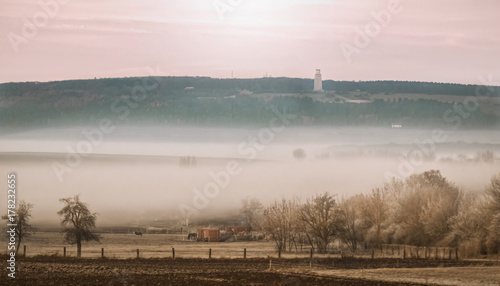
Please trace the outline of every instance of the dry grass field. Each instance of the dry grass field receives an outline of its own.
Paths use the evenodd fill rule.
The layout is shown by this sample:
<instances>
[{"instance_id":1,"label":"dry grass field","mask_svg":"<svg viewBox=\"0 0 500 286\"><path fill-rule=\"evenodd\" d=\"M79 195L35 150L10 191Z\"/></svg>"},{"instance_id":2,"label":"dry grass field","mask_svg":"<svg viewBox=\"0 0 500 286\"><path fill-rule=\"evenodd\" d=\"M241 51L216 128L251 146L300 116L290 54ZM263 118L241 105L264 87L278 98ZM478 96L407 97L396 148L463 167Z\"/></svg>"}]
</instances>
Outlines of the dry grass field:
<instances>
[{"instance_id":1,"label":"dry grass field","mask_svg":"<svg viewBox=\"0 0 500 286\"><path fill-rule=\"evenodd\" d=\"M232 242L224 243L187 241L187 234L183 235L179 234L145 234L141 237L134 234L112 233L114 234L105 233L99 244L95 242L87 243L82 244L82 258L101 258L101 249L104 248L105 258L116 258L120 259L133 258L137 258L137 249L139 249L141 258L172 258L172 248L175 249L176 258L208 258L209 249L212 249L212 258L243 258L244 247L247 249L247 258L264 257L276 255L272 242L258 241ZM63 256L63 250L66 246L66 255L70 257L76 257L76 246L65 243L61 234L54 232L39 232L21 244L26 245L26 255L29 257L40 255L57 256ZM3 246L4 254L7 249ZM19 254L23 253L22 246ZM295 255L289 255L289 257L295 257Z\"/></svg>"},{"instance_id":2,"label":"dry grass field","mask_svg":"<svg viewBox=\"0 0 500 286\"><path fill-rule=\"evenodd\" d=\"M418 283L426 285L456 285L479 286L496 286L500 285L500 266L476 266L472 267L448 267L426 268L413 268L397 269L391 268L358 270L354 269L344 270L322 270L315 272L319 275L327 277L344 277L354 279L359 279L375 281L390 282L397 282Z\"/></svg>"}]
</instances>

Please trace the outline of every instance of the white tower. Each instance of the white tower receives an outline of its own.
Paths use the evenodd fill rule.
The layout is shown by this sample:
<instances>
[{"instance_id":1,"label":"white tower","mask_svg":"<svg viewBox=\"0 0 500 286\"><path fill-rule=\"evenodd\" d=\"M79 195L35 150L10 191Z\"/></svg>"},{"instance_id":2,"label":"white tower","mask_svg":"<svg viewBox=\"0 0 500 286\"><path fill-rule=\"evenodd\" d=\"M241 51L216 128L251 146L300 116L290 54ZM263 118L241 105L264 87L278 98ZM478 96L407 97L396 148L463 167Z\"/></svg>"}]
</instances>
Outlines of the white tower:
<instances>
[{"instance_id":1,"label":"white tower","mask_svg":"<svg viewBox=\"0 0 500 286\"><path fill-rule=\"evenodd\" d=\"M322 78L321 71L320 69L316 69L316 72L314 82L314 91L322 91Z\"/></svg>"}]
</instances>

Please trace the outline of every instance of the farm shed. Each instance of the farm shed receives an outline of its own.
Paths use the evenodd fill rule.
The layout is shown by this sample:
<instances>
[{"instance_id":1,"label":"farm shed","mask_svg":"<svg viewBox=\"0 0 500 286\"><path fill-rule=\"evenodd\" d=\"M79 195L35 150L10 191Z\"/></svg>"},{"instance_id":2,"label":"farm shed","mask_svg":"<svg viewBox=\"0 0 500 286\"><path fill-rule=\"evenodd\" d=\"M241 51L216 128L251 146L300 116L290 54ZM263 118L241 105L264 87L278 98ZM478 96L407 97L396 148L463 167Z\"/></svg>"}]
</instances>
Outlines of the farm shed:
<instances>
[{"instance_id":1,"label":"farm shed","mask_svg":"<svg viewBox=\"0 0 500 286\"><path fill-rule=\"evenodd\" d=\"M201 228L197 229L197 239L198 241L217 242L220 240L220 230L218 229Z\"/></svg>"}]
</instances>

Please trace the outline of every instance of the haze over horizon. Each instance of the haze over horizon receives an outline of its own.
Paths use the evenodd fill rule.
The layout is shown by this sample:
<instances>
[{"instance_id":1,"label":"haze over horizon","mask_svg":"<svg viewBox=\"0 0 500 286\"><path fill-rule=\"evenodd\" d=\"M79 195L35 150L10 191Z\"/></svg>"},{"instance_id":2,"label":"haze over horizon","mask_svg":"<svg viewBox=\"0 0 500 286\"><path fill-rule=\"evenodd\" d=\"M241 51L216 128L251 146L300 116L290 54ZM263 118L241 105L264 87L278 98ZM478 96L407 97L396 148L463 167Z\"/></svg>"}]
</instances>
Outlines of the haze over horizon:
<instances>
[{"instance_id":1,"label":"haze over horizon","mask_svg":"<svg viewBox=\"0 0 500 286\"><path fill-rule=\"evenodd\" d=\"M464 0L432 2L432 7L425 1L400 1L378 0L374 1L316 0L233 1L236 5L229 7L225 0L149 1L128 0L117 3L110 1L64 1L48 0L43 3L52 3L52 8L42 8L36 0L19 1L4 0L0 13L0 63L0 82L47 81L152 75L147 67L160 71L153 75L171 76L204 76L220 78L258 78L262 76L312 78L316 68L322 69L323 79L344 80L390 80L482 84L480 78L491 77L494 84L496 75L500 73L500 59L497 55L499 40L495 37L500 21L496 14L500 7L500 2L490 0L479 3ZM364 31L367 24L375 31L366 44L356 45L359 29ZM36 31L30 34L22 30L38 20ZM342 48L347 46L357 50L347 57ZM387 12L391 6L394 13Z\"/></svg>"}]
</instances>

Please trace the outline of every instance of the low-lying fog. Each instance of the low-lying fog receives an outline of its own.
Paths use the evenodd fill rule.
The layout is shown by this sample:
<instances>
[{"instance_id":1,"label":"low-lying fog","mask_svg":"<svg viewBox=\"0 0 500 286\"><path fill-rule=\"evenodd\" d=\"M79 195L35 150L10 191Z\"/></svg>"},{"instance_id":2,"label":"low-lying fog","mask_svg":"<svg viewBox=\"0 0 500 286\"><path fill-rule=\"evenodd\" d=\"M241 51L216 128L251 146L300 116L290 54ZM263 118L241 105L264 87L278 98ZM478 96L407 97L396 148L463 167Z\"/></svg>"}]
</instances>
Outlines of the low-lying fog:
<instances>
[{"instance_id":1,"label":"low-lying fog","mask_svg":"<svg viewBox=\"0 0 500 286\"><path fill-rule=\"evenodd\" d=\"M403 128L285 128L279 132L263 129L128 126L118 128L100 138L91 128L47 129L0 135L0 173L5 175L11 172L17 173L17 198L33 203L33 223L57 224L59 219L56 213L61 207L58 198L81 194L81 198L90 205L91 210L99 213L98 225L132 224L140 218L151 219L181 218L180 203L193 207L194 190L203 191L207 184L214 184L213 173L228 172L227 164L232 161L238 174L230 175L230 182L214 198L208 198L208 207L200 209L200 216L218 211L239 209L242 198L250 196L259 198L265 204L277 198L295 196L304 199L316 193L327 191L341 195L364 193L383 184L388 173L405 176L412 172L421 172L431 169L439 169L445 177L470 191L483 190L492 175L500 173L500 131L447 131L445 141L430 145L434 132L430 129L411 130ZM423 149L432 149L434 155L422 162L418 157L412 157L409 164L402 156ZM81 155L81 161L76 167L74 156L68 165L66 155L79 149L90 151L90 155ZM196 166L179 166L182 156L196 156ZM487 160L476 153L493 151L494 160ZM306 156L302 159L295 158L293 152L297 149L303 149ZM0 197L0 204L6 205L6 195ZM84 129L94 135L87 137L82 133ZM422 148L416 142L428 142Z\"/></svg>"}]
</instances>

